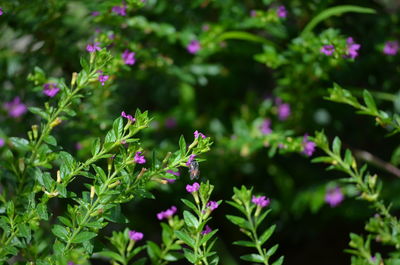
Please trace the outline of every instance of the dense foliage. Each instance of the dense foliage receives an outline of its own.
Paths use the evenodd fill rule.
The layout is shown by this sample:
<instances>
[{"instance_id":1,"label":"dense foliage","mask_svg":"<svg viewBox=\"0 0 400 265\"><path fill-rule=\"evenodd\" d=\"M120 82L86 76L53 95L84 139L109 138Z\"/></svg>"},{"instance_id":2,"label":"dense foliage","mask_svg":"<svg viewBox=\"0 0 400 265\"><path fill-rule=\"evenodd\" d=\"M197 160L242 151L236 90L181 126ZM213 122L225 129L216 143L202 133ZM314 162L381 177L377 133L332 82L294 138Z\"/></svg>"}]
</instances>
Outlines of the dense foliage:
<instances>
[{"instance_id":1,"label":"dense foliage","mask_svg":"<svg viewBox=\"0 0 400 265\"><path fill-rule=\"evenodd\" d=\"M399 6L396 0L356 1L313 0L309 1L239 0L125 0L89 1L85 0L29 1L0 1L0 232L0 264L248 264L400 264L399 180L400 146L396 140L400 131L400 95L398 90Z\"/></svg>"}]
</instances>

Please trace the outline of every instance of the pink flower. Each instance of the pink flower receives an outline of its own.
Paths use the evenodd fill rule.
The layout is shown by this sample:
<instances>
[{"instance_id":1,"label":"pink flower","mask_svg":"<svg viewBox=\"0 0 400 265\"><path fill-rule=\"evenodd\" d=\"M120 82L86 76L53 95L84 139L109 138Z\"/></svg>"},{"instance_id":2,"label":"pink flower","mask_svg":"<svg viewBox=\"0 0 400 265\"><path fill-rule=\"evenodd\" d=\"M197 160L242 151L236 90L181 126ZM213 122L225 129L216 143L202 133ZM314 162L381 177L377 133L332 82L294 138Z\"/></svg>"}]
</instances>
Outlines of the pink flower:
<instances>
[{"instance_id":1,"label":"pink flower","mask_svg":"<svg viewBox=\"0 0 400 265\"><path fill-rule=\"evenodd\" d=\"M157 214L157 219L159 220L163 220L161 219L168 218L166 219L170 218L176 213L177 209L175 206L172 206L171 208L164 211L161 211L161 212Z\"/></svg>"},{"instance_id":2,"label":"pink flower","mask_svg":"<svg viewBox=\"0 0 400 265\"><path fill-rule=\"evenodd\" d=\"M129 231L129 236L130 240L137 241L139 241L143 239L143 233L135 231L136 230L131 230L133 231Z\"/></svg>"},{"instance_id":3,"label":"pink flower","mask_svg":"<svg viewBox=\"0 0 400 265\"><path fill-rule=\"evenodd\" d=\"M346 42L347 44L347 56L351 58L351 59L355 59L358 55L358 50L360 49L361 45L354 42L353 38L352 37L348 37Z\"/></svg>"},{"instance_id":4,"label":"pink flower","mask_svg":"<svg viewBox=\"0 0 400 265\"><path fill-rule=\"evenodd\" d=\"M287 103L280 103L282 104L278 104L278 116L279 120L286 120L291 114L291 109L289 104Z\"/></svg>"},{"instance_id":5,"label":"pink flower","mask_svg":"<svg viewBox=\"0 0 400 265\"><path fill-rule=\"evenodd\" d=\"M286 18L287 16L287 11L285 7L285 6L282 5L278 7L277 12L278 17L282 18Z\"/></svg>"},{"instance_id":6,"label":"pink flower","mask_svg":"<svg viewBox=\"0 0 400 265\"><path fill-rule=\"evenodd\" d=\"M47 83L43 85L43 93L47 96L52 97L50 98L54 97L59 91L61 89L57 87L57 84L53 83Z\"/></svg>"},{"instance_id":7,"label":"pink flower","mask_svg":"<svg viewBox=\"0 0 400 265\"><path fill-rule=\"evenodd\" d=\"M303 138L303 153L307 155L307 156L311 156L314 153L316 145L314 142L308 140L308 136L306 133Z\"/></svg>"},{"instance_id":8,"label":"pink flower","mask_svg":"<svg viewBox=\"0 0 400 265\"><path fill-rule=\"evenodd\" d=\"M98 78L98 79L102 86L104 86L106 81L109 79L109 76L107 75L100 74Z\"/></svg>"},{"instance_id":9,"label":"pink flower","mask_svg":"<svg viewBox=\"0 0 400 265\"><path fill-rule=\"evenodd\" d=\"M398 41L387 41L385 44L383 51L383 53L387 55L391 55L392 56L397 54L399 47L399 45Z\"/></svg>"},{"instance_id":10,"label":"pink flower","mask_svg":"<svg viewBox=\"0 0 400 265\"><path fill-rule=\"evenodd\" d=\"M121 113L121 116L127 119L133 123L137 120L131 115L127 115L123 110Z\"/></svg>"},{"instance_id":11,"label":"pink flower","mask_svg":"<svg viewBox=\"0 0 400 265\"><path fill-rule=\"evenodd\" d=\"M320 48L320 52L328 56L330 56L334 53L335 49L336 48L332 45L323 45L321 49Z\"/></svg>"},{"instance_id":12,"label":"pink flower","mask_svg":"<svg viewBox=\"0 0 400 265\"><path fill-rule=\"evenodd\" d=\"M270 199L265 197L266 196L258 196L260 197L253 196L252 198L252 202L257 205L261 207L262 208L263 208L269 205L270 203Z\"/></svg>"},{"instance_id":13,"label":"pink flower","mask_svg":"<svg viewBox=\"0 0 400 265\"><path fill-rule=\"evenodd\" d=\"M209 201L206 206L212 211L218 208L219 206L218 202L214 201Z\"/></svg>"},{"instance_id":14,"label":"pink flower","mask_svg":"<svg viewBox=\"0 0 400 265\"><path fill-rule=\"evenodd\" d=\"M99 51L101 50L100 45L99 47L100 43L101 42L96 42L92 44L88 44L86 47L86 50L90 53L92 53L96 51L96 50Z\"/></svg>"},{"instance_id":15,"label":"pink flower","mask_svg":"<svg viewBox=\"0 0 400 265\"><path fill-rule=\"evenodd\" d=\"M122 16L126 16L126 5L121 5L123 6L115 6L112 8L112 12L113 12L118 15Z\"/></svg>"},{"instance_id":16,"label":"pink flower","mask_svg":"<svg viewBox=\"0 0 400 265\"><path fill-rule=\"evenodd\" d=\"M143 152L136 152L135 156L134 157L134 161L138 164L142 164L146 163L145 157L140 154Z\"/></svg>"},{"instance_id":17,"label":"pink flower","mask_svg":"<svg viewBox=\"0 0 400 265\"><path fill-rule=\"evenodd\" d=\"M4 13L2 8L0 6L0 16L4 15L2 14Z\"/></svg>"},{"instance_id":18,"label":"pink flower","mask_svg":"<svg viewBox=\"0 0 400 265\"><path fill-rule=\"evenodd\" d=\"M265 135L270 134L272 131L271 127L270 129L271 121L268 119L264 119L263 123L261 124L260 129L261 133Z\"/></svg>"},{"instance_id":19,"label":"pink flower","mask_svg":"<svg viewBox=\"0 0 400 265\"><path fill-rule=\"evenodd\" d=\"M94 11L90 14L95 17L96 16L100 15L100 12L98 11Z\"/></svg>"},{"instance_id":20,"label":"pink flower","mask_svg":"<svg viewBox=\"0 0 400 265\"><path fill-rule=\"evenodd\" d=\"M0 148L4 146L5 144L5 140L2 138L0 138Z\"/></svg>"},{"instance_id":21,"label":"pink flower","mask_svg":"<svg viewBox=\"0 0 400 265\"><path fill-rule=\"evenodd\" d=\"M339 187L335 187L328 190L325 196L325 202L329 204L331 207L335 207L338 205L344 200L344 196L340 188Z\"/></svg>"},{"instance_id":22,"label":"pink flower","mask_svg":"<svg viewBox=\"0 0 400 265\"><path fill-rule=\"evenodd\" d=\"M186 187L186 191L190 193L196 192L198 191L200 187L199 183L195 182L195 183L192 184L194 185L189 185L189 183Z\"/></svg>"},{"instance_id":23,"label":"pink flower","mask_svg":"<svg viewBox=\"0 0 400 265\"><path fill-rule=\"evenodd\" d=\"M203 235L205 235L213 231L212 230L207 224L205 228L201 233Z\"/></svg>"},{"instance_id":24,"label":"pink flower","mask_svg":"<svg viewBox=\"0 0 400 265\"><path fill-rule=\"evenodd\" d=\"M193 40L188 44L187 49L189 53L194 54L198 52L201 48L200 42L196 40Z\"/></svg>"},{"instance_id":25,"label":"pink flower","mask_svg":"<svg viewBox=\"0 0 400 265\"><path fill-rule=\"evenodd\" d=\"M125 64L130 65L134 65L135 63L135 52L132 52L128 50L125 50L123 54L122 53L122 57L123 59Z\"/></svg>"},{"instance_id":26,"label":"pink flower","mask_svg":"<svg viewBox=\"0 0 400 265\"><path fill-rule=\"evenodd\" d=\"M3 105L4 109L8 111L9 116L14 117L12 118L17 118L21 116L26 113L27 109L26 105L22 103L19 97L17 96L11 102L7 102Z\"/></svg>"},{"instance_id":27,"label":"pink flower","mask_svg":"<svg viewBox=\"0 0 400 265\"><path fill-rule=\"evenodd\" d=\"M200 135L203 139L206 138L206 136L200 132L197 131L197 129L194 133L194 136L196 140Z\"/></svg>"},{"instance_id":28,"label":"pink flower","mask_svg":"<svg viewBox=\"0 0 400 265\"><path fill-rule=\"evenodd\" d=\"M188 161L186 162L186 166L190 166L191 162L195 159L196 155L195 154L191 154L189 157Z\"/></svg>"}]
</instances>

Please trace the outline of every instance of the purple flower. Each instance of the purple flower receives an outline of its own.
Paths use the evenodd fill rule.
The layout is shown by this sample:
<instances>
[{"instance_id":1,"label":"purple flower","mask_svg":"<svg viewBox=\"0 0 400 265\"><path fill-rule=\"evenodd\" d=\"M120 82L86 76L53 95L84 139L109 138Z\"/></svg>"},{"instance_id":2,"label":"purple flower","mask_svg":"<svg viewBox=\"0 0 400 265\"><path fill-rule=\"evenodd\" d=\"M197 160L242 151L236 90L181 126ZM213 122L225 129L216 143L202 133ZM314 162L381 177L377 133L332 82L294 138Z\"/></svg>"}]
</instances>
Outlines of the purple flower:
<instances>
[{"instance_id":1,"label":"purple flower","mask_svg":"<svg viewBox=\"0 0 400 265\"><path fill-rule=\"evenodd\" d=\"M126 16L126 5L121 5L123 6L115 6L112 8L112 12L116 13L118 15L122 16Z\"/></svg>"},{"instance_id":2,"label":"purple flower","mask_svg":"<svg viewBox=\"0 0 400 265\"><path fill-rule=\"evenodd\" d=\"M328 189L328 190L325 196L325 202L329 204L331 207L335 207L341 203L344 199L344 196L340 188L339 187L335 187L335 188Z\"/></svg>"},{"instance_id":3,"label":"purple flower","mask_svg":"<svg viewBox=\"0 0 400 265\"><path fill-rule=\"evenodd\" d=\"M0 138L0 148L4 146L5 144L5 140L2 138Z\"/></svg>"},{"instance_id":4,"label":"purple flower","mask_svg":"<svg viewBox=\"0 0 400 265\"><path fill-rule=\"evenodd\" d=\"M200 132L197 131L197 129L194 133L194 136L196 140L200 135L203 139L206 138L206 136Z\"/></svg>"},{"instance_id":5,"label":"purple flower","mask_svg":"<svg viewBox=\"0 0 400 265\"><path fill-rule=\"evenodd\" d=\"M9 116L14 117L12 118L17 118L21 116L25 113L26 113L27 109L26 105L22 103L21 102L20 98L18 96L14 98L13 101L4 103L3 108L8 111Z\"/></svg>"},{"instance_id":6,"label":"purple flower","mask_svg":"<svg viewBox=\"0 0 400 265\"><path fill-rule=\"evenodd\" d=\"M134 157L134 161L139 164L143 164L146 163L145 157L140 154L143 152L136 152L135 156Z\"/></svg>"},{"instance_id":7,"label":"purple flower","mask_svg":"<svg viewBox=\"0 0 400 265\"><path fill-rule=\"evenodd\" d=\"M271 121L268 119L264 119L263 123L261 124L260 129L261 133L265 135L270 134L272 131L271 127L270 129Z\"/></svg>"},{"instance_id":8,"label":"purple flower","mask_svg":"<svg viewBox=\"0 0 400 265\"><path fill-rule=\"evenodd\" d=\"M86 47L86 50L90 53L92 53L96 51L96 50L99 51L101 50L100 45L99 47L100 43L101 42L96 42L92 44L88 44Z\"/></svg>"},{"instance_id":9,"label":"purple flower","mask_svg":"<svg viewBox=\"0 0 400 265\"><path fill-rule=\"evenodd\" d=\"M189 53L194 54L198 52L201 48L200 42L196 40L192 40L187 46L187 49Z\"/></svg>"},{"instance_id":10,"label":"purple flower","mask_svg":"<svg viewBox=\"0 0 400 265\"><path fill-rule=\"evenodd\" d=\"M170 117L166 119L165 122L165 126L170 129L176 127L177 123L177 122L176 118L172 117Z\"/></svg>"},{"instance_id":11,"label":"purple flower","mask_svg":"<svg viewBox=\"0 0 400 265\"><path fill-rule=\"evenodd\" d=\"M287 11L285 7L285 6L282 5L278 7L277 12L278 17L282 18L286 18L287 16Z\"/></svg>"},{"instance_id":12,"label":"purple flower","mask_svg":"<svg viewBox=\"0 0 400 265\"><path fill-rule=\"evenodd\" d=\"M212 211L218 208L219 206L218 202L214 201L209 201L206 206Z\"/></svg>"},{"instance_id":13,"label":"purple flower","mask_svg":"<svg viewBox=\"0 0 400 265\"><path fill-rule=\"evenodd\" d=\"M104 86L106 81L109 79L109 76L107 75L100 74L98 78L98 79L102 86Z\"/></svg>"},{"instance_id":14,"label":"purple flower","mask_svg":"<svg viewBox=\"0 0 400 265\"><path fill-rule=\"evenodd\" d=\"M205 235L213 231L212 230L207 224L205 227L205 229L200 233L203 235Z\"/></svg>"},{"instance_id":15,"label":"purple flower","mask_svg":"<svg viewBox=\"0 0 400 265\"><path fill-rule=\"evenodd\" d=\"M199 183L195 182L195 183L192 184L194 185L189 185L189 183L186 187L186 191L190 193L196 192L198 191L200 187Z\"/></svg>"},{"instance_id":16,"label":"purple flower","mask_svg":"<svg viewBox=\"0 0 400 265\"><path fill-rule=\"evenodd\" d=\"M4 13L2 8L0 6L0 16L4 15L2 14Z\"/></svg>"},{"instance_id":17,"label":"purple flower","mask_svg":"<svg viewBox=\"0 0 400 265\"><path fill-rule=\"evenodd\" d=\"M391 55L392 56L397 54L399 47L399 45L398 41L387 41L385 44L383 51L383 53L387 55Z\"/></svg>"},{"instance_id":18,"label":"purple flower","mask_svg":"<svg viewBox=\"0 0 400 265\"><path fill-rule=\"evenodd\" d=\"M253 195L252 200L253 203L261 207L262 208L263 208L269 205L270 203L270 199L265 197L266 196L261 196L257 197Z\"/></svg>"},{"instance_id":19,"label":"purple flower","mask_svg":"<svg viewBox=\"0 0 400 265\"><path fill-rule=\"evenodd\" d=\"M135 63L135 52L132 52L127 49L126 49L122 55L122 59L123 59L125 64L130 65L134 65Z\"/></svg>"},{"instance_id":20,"label":"purple flower","mask_svg":"<svg viewBox=\"0 0 400 265\"><path fill-rule=\"evenodd\" d=\"M123 110L121 113L121 116L127 119L133 123L134 123L136 119L131 115L128 114L128 116Z\"/></svg>"},{"instance_id":21,"label":"purple flower","mask_svg":"<svg viewBox=\"0 0 400 265\"><path fill-rule=\"evenodd\" d=\"M169 218L171 217L176 213L177 209L175 206L172 206L171 208L164 211L161 211L161 212L157 214L157 219L160 220L164 219L165 218Z\"/></svg>"},{"instance_id":22,"label":"purple flower","mask_svg":"<svg viewBox=\"0 0 400 265\"><path fill-rule=\"evenodd\" d=\"M166 173L168 173L176 176L180 176L180 175L179 171L167 170L166 169Z\"/></svg>"},{"instance_id":23,"label":"purple flower","mask_svg":"<svg viewBox=\"0 0 400 265\"><path fill-rule=\"evenodd\" d=\"M134 230L130 231L129 232L129 236L130 240L137 241L139 241L143 239L143 233L139 232L137 232Z\"/></svg>"},{"instance_id":24,"label":"purple flower","mask_svg":"<svg viewBox=\"0 0 400 265\"><path fill-rule=\"evenodd\" d=\"M257 11L255 10L251 10L250 13L251 18L252 17L256 17L257 15Z\"/></svg>"},{"instance_id":25,"label":"purple flower","mask_svg":"<svg viewBox=\"0 0 400 265\"><path fill-rule=\"evenodd\" d=\"M50 98L54 97L59 91L61 89L57 87L57 84L53 83L47 83L43 85L43 93L47 96L52 97Z\"/></svg>"},{"instance_id":26,"label":"purple flower","mask_svg":"<svg viewBox=\"0 0 400 265\"><path fill-rule=\"evenodd\" d=\"M348 37L346 41L347 45L347 56L351 58L351 59L355 59L358 55L358 50L360 49L361 45L354 42L353 38L352 37Z\"/></svg>"},{"instance_id":27,"label":"purple flower","mask_svg":"<svg viewBox=\"0 0 400 265\"><path fill-rule=\"evenodd\" d=\"M69 265L76 265L74 262L70 261L66 264Z\"/></svg>"},{"instance_id":28,"label":"purple flower","mask_svg":"<svg viewBox=\"0 0 400 265\"><path fill-rule=\"evenodd\" d=\"M90 14L95 17L96 16L100 15L100 12L98 11L94 11Z\"/></svg>"},{"instance_id":29,"label":"purple flower","mask_svg":"<svg viewBox=\"0 0 400 265\"><path fill-rule=\"evenodd\" d=\"M314 142L308 140L308 136L306 133L303 138L303 153L307 155L307 156L311 156L314 153L316 145Z\"/></svg>"},{"instance_id":30,"label":"purple flower","mask_svg":"<svg viewBox=\"0 0 400 265\"><path fill-rule=\"evenodd\" d=\"M321 49L320 48L320 52L328 56L330 56L334 53L335 49L334 45L323 45Z\"/></svg>"},{"instance_id":31,"label":"purple flower","mask_svg":"<svg viewBox=\"0 0 400 265\"><path fill-rule=\"evenodd\" d=\"M291 109L289 104L288 103L278 104L278 116L279 120L286 120L291 114Z\"/></svg>"},{"instance_id":32,"label":"purple flower","mask_svg":"<svg viewBox=\"0 0 400 265\"><path fill-rule=\"evenodd\" d=\"M76 150L81 150L83 146L82 145L80 142L77 142L75 145Z\"/></svg>"},{"instance_id":33,"label":"purple flower","mask_svg":"<svg viewBox=\"0 0 400 265\"><path fill-rule=\"evenodd\" d=\"M186 166L189 166L194 159L195 159L196 155L195 154L191 154L189 157L188 161L186 162Z\"/></svg>"}]
</instances>

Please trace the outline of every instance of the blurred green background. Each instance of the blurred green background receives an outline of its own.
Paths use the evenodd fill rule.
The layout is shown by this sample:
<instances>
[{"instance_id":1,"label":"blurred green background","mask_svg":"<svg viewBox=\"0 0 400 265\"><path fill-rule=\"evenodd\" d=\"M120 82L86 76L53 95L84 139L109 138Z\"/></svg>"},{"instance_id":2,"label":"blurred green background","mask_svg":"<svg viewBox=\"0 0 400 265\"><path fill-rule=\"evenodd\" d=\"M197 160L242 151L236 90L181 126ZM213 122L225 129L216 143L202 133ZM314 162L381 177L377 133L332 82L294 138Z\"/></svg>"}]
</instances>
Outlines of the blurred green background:
<instances>
[{"instance_id":1,"label":"blurred green background","mask_svg":"<svg viewBox=\"0 0 400 265\"><path fill-rule=\"evenodd\" d=\"M382 108L392 113L400 111L398 56L386 56L382 51L385 42L399 38L399 2L394 0L364 1L312 0L308 1L234 0L167 0L127 1L127 16L121 16L111 11L113 6L123 5L121 1L37 1L0 1L4 13L0 18L0 105L10 101L18 95L27 106L41 106L46 99L41 92L41 85L31 81L36 66L42 68L48 80L70 79L71 73L79 70L79 56L86 56L85 45L97 41L112 52L116 58L108 70L112 80L108 85L94 89L80 105L76 117L56 128L54 135L61 145L82 160L88 157L91 139L104 135L111 122L123 110L133 114L135 109L148 110L154 119L151 127L143 135L145 147L163 152L174 150L181 134L192 140L194 130L198 130L213 138L214 144L211 152L202 157L207 161L200 164L201 178L210 180L216 186L215 199L231 199L233 186L254 186L255 193L263 193L272 199L273 214L267 223L279 225L272 241L280 244L279 255L285 255L285 264L346 264L351 257L343 251L348 246L349 232L362 233L364 221L373 214L366 203L354 200L355 191L345 186L341 187L346 197L342 204L332 209L323 201L327 188L338 185L335 180L344 175L336 172L326 172L324 166L310 163L310 158L299 152L280 150L275 155L276 146L265 142L259 135L257 122L266 118L271 119L273 131L283 138L299 136L323 129L330 138L338 134L347 148L369 152L397 167L400 162L400 151L396 137L387 138L385 129L375 127L372 118L357 115L352 108L323 100L334 81L360 97L362 89L369 89ZM156 200L138 200L123 206L123 212L130 221L129 226L144 232L147 238L159 242L161 230L155 213L175 205L181 208L180 198L187 197L184 186L190 181L187 170L182 168L180 179L173 184L152 187ZM244 250L230 243L242 237L223 216L234 210L224 203L215 213L211 226L220 229L218 248L222 264L241 264L238 257ZM0 136L4 138L15 136L26 137L25 132L40 119L29 112L18 118L9 117L4 107L0 112ZM323 10L338 5L355 5L376 9L376 14L348 13L327 18L308 34L300 34L310 20ZM349 35L362 46L355 61L338 56L328 58L319 51L322 44L329 42L344 42ZM371 166L384 180L383 197L392 200L394 209L398 211L400 200L396 192L399 187L398 177L378 167ZM284 121L277 119L276 97L291 105L291 115ZM126 49L136 52L136 62L133 66L123 65L120 54ZM186 46L193 40L199 40L201 47L197 54L188 53ZM53 200L54 216L61 213L65 203L61 200ZM276 11L283 4L287 10L287 17L278 17ZM114 224L103 230L104 235L110 235L112 230L125 227Z\"/></svg>"}]
</instances>

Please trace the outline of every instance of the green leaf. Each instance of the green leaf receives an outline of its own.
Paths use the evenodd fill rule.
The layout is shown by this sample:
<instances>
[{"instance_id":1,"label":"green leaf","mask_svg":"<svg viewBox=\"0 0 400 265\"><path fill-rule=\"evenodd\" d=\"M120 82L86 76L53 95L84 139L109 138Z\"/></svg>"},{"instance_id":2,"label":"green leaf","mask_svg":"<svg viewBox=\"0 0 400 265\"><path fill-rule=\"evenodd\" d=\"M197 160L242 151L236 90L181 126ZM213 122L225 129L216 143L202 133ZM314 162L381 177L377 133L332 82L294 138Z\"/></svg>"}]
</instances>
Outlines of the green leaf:
<instances>
[{"instance_id":1,"label":"green leaf","mask_svg":"<svg viewBox=\"0 0 400 265\"><path fill-rule=\"evenodd\" d=\"M240 256L240 258L246 261L255 262L264 263L264 260L262 256L258 254L250 254L246 255Z\"/></svg>"},{"instance_id":2,"label":"green leaf","mask_svg":"<svg viewBox=\"0 0 400 265\"><path fill-rule=\"evenodd\" d=\"M65 227L56 224L56 226L55 224L52 230L53 234L57 236L59 238L65 241L67 241L68 237L68 232Z\"/></svg>"},{"instance_id":3,"label":"green leaf","mask_svg":"<svg viewBox=\"0 0 400 265\"><path fill-rule=\"evenodd\" d=\"M71 222L68 218L62 216L58 216L58 219L65 225L69 227L73 227L72 223Z\"/></svg>"},{"instance_id":4,"label":"green leaf","mask_svg":"<svg viewBox=\"0 0 400 265\"><path fill-rule=\"evenodd\" d=\"M97 255L109 258L112 260L118 261L122 263L124 263L125 262L123 257L122 257L117 253L110 251L107 250L103 251L96 253Z\"/></svg>"},{"instance_id":5,"label":"green leaf","mask_svg":"<svg viewBox=\"0 0 400 265\"><path fill-rule=\"evenodd\" d=\"M250 247L255 248L256 246L257 245L253 242L249 241L236 241L232 243L235 245L237 245L245 247Z\"/></svg>"},{"instance_id":6,"label":"green leaf","mask_svg":"<svg viewBox=\"0 0 400 265\"><path fill-rule=\"evenodd\" d=\"M251 33L246 32L242 31L230 31L222 33L218 38L218 41L222 41L230 39L241 40L253 42L262 43L270 46L274 46L276 45L272 42L264 38Z\"/></svg>"},{"instance_id":7,"label":"green leaf","mask_svg":"<svg viewBox=\"0 0 400 265\"><path fill-rule=\"evenodd\" d=\"M157 244L152 241L147 241L147 252L150 258L153 262L157 261L161 255L161 250Z\"/></svg>"},{"instance_id":8,"label":"green leaf","mask_svg":"<svg viewBox=\"0 0 400 265\"><path fill-rule=\"evenodd\" d=\"M273 225L270 227L265 231L264 232L260 237L259 239L260 245L263 245L270 237L273 233L276 227L276 225Z\"/></svg>"},{"instance_id":9,"label":"green leaf","mask_svg":"<svg viewBox=\"0 0 400 265\"><path fill-rule=\"evenodd\" d=\"M234 224L242 228L244 228L248 230L252 229L251 228L250 223L249 225L248 221L241 217L230 215L226 215L226 218Z\"/></svg>"},{"instance_id":10,"label":"green leaf","mask_svg":"<svg viewBox=\"0 0 400 265\"><path fill-rule=\"evenodd\" d=\"M179 140L179 142L180 152L182 157L185 156L186 152L186 142L184 137L183 136L182 134Z\"/></svg>"},{"instance_id":11,"label":"green leaf","mask_svg":"<svg viewBox=\"0 0 400 265\"><path fill-rule=\"evenodd\" d=\"M190 208L197 214L199 214L199 211L195 205L190 201L185 199L181 199L181 200L186 206Z\"/></svg>"},{"instance_id":12,"label":"green leaf","mask_svg":"<svg viewBox=\"0 0 400 265\"><path fill-rule=\"evenodd\" d=\"M189 246L193 248L194 248L195 244L195 240L189 236L189 235L184 232L180 231L175 231L175 235L181 240Z\"/></svg>"},{"instance_id":13,"label":"green leaf","mask_svg":"<svg viewBox=\"0 0 400 265\"><path fill-rule=\"evenodd\" d=\"M281 257L276 261L271 265L281 265L283 263L284 257L283 256Z\"/></svg>"},{"instance_id":14,"label":"green leaf","mask_svg":"<svg viewBox=\"0 0 400 265\"><path fill-rule=\"evenodd\" d=\"M93 156L97 155L99 153L101 145L101 142L99 138L96 138L93 142L91 148L91 152Z\"/></svg>"},{"instance_id":15,"label":"green leaf","mask_svg":"<svg viewBox=\"0 0 400 265\"><path fill-rule=\"evenodd\" d=\"M378 111L374 100L372 96L369 92L368 90L364 90L363 93L363 98L365 103L370 111L377 115L378 113Z\"/></svg>"},{"instance_id":16,"label":"green leaf","mask_svg":"<svg viewBox=\"0 0 400 265\"><path fill-rule=\"evenodd\" d=\"M10 137L12 138L9 138L12 144L18 151L25 152L30 150L29 141L23 138L14 137Z\"/></svg>"},{"instance_id":17,"label":"green leaf","mask_svg":"<svg viewBox=\"0 0 400 265\"><path fill-rule=\"evenodd\" d=\"M169 252L169 253L165 255L163 259L167 261L171 261L170 262L176 261L182 258L184 256L181 253L177 252Z\"/></svg>"},{"instance_id":18,"label":"green leaf","mask_svg":"<svg viewBox=\"0 0 400 265\"><path fill-rule=\"evenodd\" d=\"M218 229L215 229L209 233L205 234L201 240L199 244L200 245L202 245L208 242L208 240L210 240L218 231Z\"/></svg>"},{"instance_id":19,"label":"green leaf","mask_svg":"<svg viewBox=\"0 0 400 265\"><path fill-rule=\"evenodd\" d=\"M277 250L279 245L277 244L276 244L267 251L266 256L269 257L273 255L276 251Z\"/></svg>"},{"instance_id":20,"label":"green leaf","mask_svg":"<svg viewBox=\"0 0 400 265\"><path fill-rule=\"evenodd\" d=\"M185 210L183 213L185 224L190 227L193 227L197 229L199 225L199 221L197 219L193 214L188 211Z\"/></svg>"},{"instance_id":21,"label":"green leaf","mask_svg":"<svg viewBox=\"0 0 400 265\"><path fill-rule=\"evenodd\" d=\"M122 138L123 134L123 130L124 126L123 122L122 117L120 117L116 119L113 124L113 130L116 137L118 139Z\"/></svg>"},{"instance_id":22,"label":"green leaf","mask_svg":"<svg viewBox=\"0 0 400 265\"><path fill-rule=\"evenodd\" d=\"M335 154L339 156L341 155L341 140L337 137L335 137L333 141L332 148L332 149L334 153Z\"/></svg>"},{"instance_id":23,"label":"green leaf","mask_svg":"<svg viewBox=\"0 0 400 265\"><path fill-rule=\"evenodd\" d=\"M57 146L57 142L55 138L53 136L49 135L44 138L44 142L53 146Z\"/></svg>"},{"instance_id":24,"label":"green leaf","mask_svg":"<svg viewBox=\"0 0 400 265\"><path fill-rule=\"evenodd\" d=\"M93 232L83 231L85 232L81 232L70 241L73 243L82 243L86 241L88 241L93 238L97 236L97 234Z\"/></svg>"},{"instance_id":25,"label":"green leaf","mask_svg":"<svg viewBox=\"0 0 400 265\"><path fill-rule=\"evenodd\" d=\"M312 31L319 23L328 18L335 15L340 15L344 13L351 12L359 13L372 14L377 13L374 9L357 6L351 5L342 5L326 9L316 16L306 25L304 29L300 35L301 36Z\"/></svg>"},{"instance_id":26,"label":"green leaf","mask_svg":"<svg viewBox=\"0 0 400 265\"><path fill-rule=\"evenodd\" d=\"M43 110L41 108L33 107L29 107L28 109L30 112L39 116L46 120L48 120L49 119L49 115Z\"/></svg>"},{"instance_id":27,"label":"green leaf","mask_svg":"<svg viewBox=\"0 0 400 265\"><path fill-rule=\"evenodd\" d=\"M105 183L107 181L107 177L106 174L103 169L99 167L96 165L92 164L92 166L96 173L96 176L100 178L102 183Z\"/></svg>"},{"instance_id":28,"label":"green leaf","mask_svg":"<svg viewBox=\"0 0 400 265\"><path fill-rule=\"evenodd\" d=\"M197 259L197 258L192 251L186 248L182 249L184 250L184 255L187 260L193 264L195 264L195 263Z\"/></svg>"}]
</instances>

